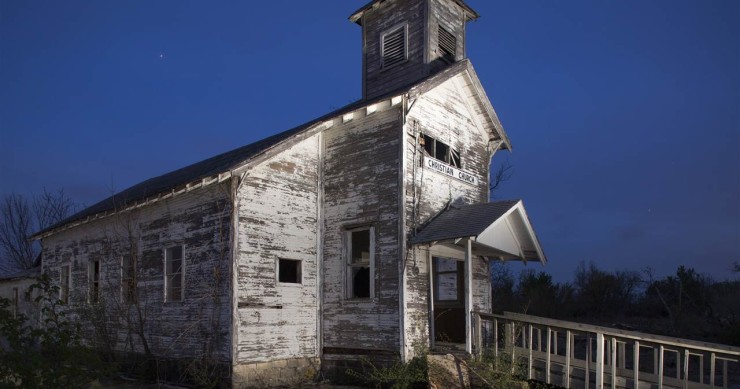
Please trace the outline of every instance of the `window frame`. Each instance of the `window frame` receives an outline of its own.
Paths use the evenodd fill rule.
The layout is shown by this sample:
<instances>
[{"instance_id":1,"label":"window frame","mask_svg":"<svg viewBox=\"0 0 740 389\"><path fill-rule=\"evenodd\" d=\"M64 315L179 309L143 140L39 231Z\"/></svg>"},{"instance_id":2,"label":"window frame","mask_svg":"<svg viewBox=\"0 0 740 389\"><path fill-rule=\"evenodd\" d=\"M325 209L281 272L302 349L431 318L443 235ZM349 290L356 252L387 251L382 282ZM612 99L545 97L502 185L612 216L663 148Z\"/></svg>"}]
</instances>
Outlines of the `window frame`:
<instances>
[{"instance_id":1,"label":"window frame","mask_svg":"<svg viewBox=\"0 0 740 389\"><path fill-rule=\"evenodd\" d=\"M60 265L60 278L59 299L64 305L68 305L71 300L70 296L72 287L71 274L71 264ZM65 275L65 269L66 271L66 278Z\"/></svg>"},{"instance_id":2,"label":"window frame","mask_svg":"<svg viewBox=\"0 0 740 389\"><path fill-rule=\"evenodd\" d=\"M380 35L380 60L381 64L380 69L383 70L391 69L400 65L408 61L409 57L408 30L408 23L404 22L396 25L384 31ZM403 59L388 65L386 62L385 47L386 49L386 38L400 30L403 32Z\"/></svg>"},{"instance_id":3,"label":"window frame","mask_svg":"<svg viewBox=\"0 0 740 389\"><path fill-rule=\"evenodd\" d=\"M87 302L91 304L99 302L101 289L100 288L101 277L102 269L102 265L100 260L88 260L88 285ZM95 266L97 263L97 274L95 274ZM95 275L97 275L97 280L95 280Z\"/></svg>"},{"instance_id":4,"label":"window frame","mask_svg":"<svg viewBox=\"0 0 740 389\"><path fill-rule=\"evenodd\" d=\"M345 273L345 294L344 292L345 299L358 301L375 299L375 227L371 225L355 227L344 229L344 260L343 258ZM352 233L360 231L369 231L369 257L367 262L352 263ZM367 267L369 270L369 297L354 297L353 267Z\"/></svg>"},{"instance_id":5,"label":"window frame","mask_svg":"<svg viewBox=\"0 0 740 389\"><path fill-rule=\"evenodd\" d=\"M276 258L275 262L276 268L275 274L276 276L276 284L282 286L302 286L304 278L303 277L303 270L304 261L302 260L287 258ZM280 262L282 261L297 262L298 270L297 274L298 282L286 282L280 281Z\"/></svg>"},{"instance_id":6,"label":"window frame","mask_svg":"<svg viewBox=\"0 0 740 389\"><path fill-rule=\"evenodd\" d=\"M185 298L184 294L185 290L185 273L186 269L185 260L185 246L181 244L177 245L174 245L164 248L164 292L164 302L169 303L182 302ZM175 249L180 248L181 252L180 259L181 263L180 267L180 271L172 274L179 274L180 280L180 294L178 299L172 299L170 291L170 274L168 271L168 266L171 261L170 254L171 250Z\"/></svg>"},{"instance_id":7,"label":"window frame","mask_svg":"<svg viewBox=\"0 0 740 389\"><path fill-rule=\"evenodd\" d=\"M451 166L459 169L463 169L461 154L458 150L446 143L441 141L434 137L425 133L421 133L421 138L423 142L422 146L425 154L432 158ZM437 154L437 142L448 149L442 159ZM431 149L431 154L427 148L427 142L431 142Z\"/></svg>"},{"instance_id":8,"label":"window frame","mask_svg":"<svg viewBox=\"0 0 740 389\"><path fill-rule=\"evenodd\" d=\"M128 254L124 254L120 256L121 270L121 302L128 304L134 304L138 302L138 293L137 288L138 284L137 273L137 264L136 255ZM128 269L131 271L131 277L126 277L127 266L126 265L126 257L130 258ZM127 289L126 285L130 285Z\"/></svg>"}]
</instances>

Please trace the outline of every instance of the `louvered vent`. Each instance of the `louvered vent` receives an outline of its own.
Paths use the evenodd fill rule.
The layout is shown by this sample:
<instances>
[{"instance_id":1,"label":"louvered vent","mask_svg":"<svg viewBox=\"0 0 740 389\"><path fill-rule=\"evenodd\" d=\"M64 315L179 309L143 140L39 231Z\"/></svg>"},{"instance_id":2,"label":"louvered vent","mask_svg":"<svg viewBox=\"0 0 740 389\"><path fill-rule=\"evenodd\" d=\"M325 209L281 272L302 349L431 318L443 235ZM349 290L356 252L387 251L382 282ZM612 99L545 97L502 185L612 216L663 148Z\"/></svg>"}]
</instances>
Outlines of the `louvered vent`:
<instances>
[{"instance_id":1,"label":"louvered vent","mask_svg":"<svg viewBox=\"0 0 740 389\"><path fill-rule=\"evenodd\" d=\"M443 59L449 62L455 62L456 54L456 37L451 33L445 29L441 25L438 28L438 44L440 53Z\"/></svg>"},{"instance_id":2,"label":"louvered vent","mask_svg":"<svg viewBox=\"0 0 740 389\"><path fill-rule=\"evenodd\" d=\"M383 60L382 67L387 68L393 66L406 60L406 29L404 25L395 30L383 35L382 44L382 54Z\"/></svg>"}]
</instances>

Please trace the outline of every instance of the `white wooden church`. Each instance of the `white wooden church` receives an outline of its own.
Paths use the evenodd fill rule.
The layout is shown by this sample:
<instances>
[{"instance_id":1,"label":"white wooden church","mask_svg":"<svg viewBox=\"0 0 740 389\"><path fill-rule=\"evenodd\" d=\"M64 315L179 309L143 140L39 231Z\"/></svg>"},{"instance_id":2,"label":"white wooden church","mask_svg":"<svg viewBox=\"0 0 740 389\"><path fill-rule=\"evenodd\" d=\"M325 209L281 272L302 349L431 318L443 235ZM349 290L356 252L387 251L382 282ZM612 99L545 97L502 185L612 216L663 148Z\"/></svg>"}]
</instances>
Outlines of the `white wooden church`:
<instances>
[{"instance_id":1,"label":"white wooden church","mask_svg":"<svg viewBox=\"0 0 740 389\"><path fill-rule=\"evenodd\" d=\"M489 262L503 260L546 261L521 200L489 202L490 163L495 152L512 146L466 54L465 26L479 15L461 0L374 0L349 17L362 28L363 96L359 101L295 128L135 185L34 236L42 242L43 270L60 285L60 297L71 308L103 303L108 315L103 329L89 327L91 341L107 341L117 351L150 354L177 361L209 357L225 366L233 387L258 387L296 383L320 371L329 376L362 357L411 359L417 345L473 351L471 311L492 311Z\"/></svg>"}]
</instances>

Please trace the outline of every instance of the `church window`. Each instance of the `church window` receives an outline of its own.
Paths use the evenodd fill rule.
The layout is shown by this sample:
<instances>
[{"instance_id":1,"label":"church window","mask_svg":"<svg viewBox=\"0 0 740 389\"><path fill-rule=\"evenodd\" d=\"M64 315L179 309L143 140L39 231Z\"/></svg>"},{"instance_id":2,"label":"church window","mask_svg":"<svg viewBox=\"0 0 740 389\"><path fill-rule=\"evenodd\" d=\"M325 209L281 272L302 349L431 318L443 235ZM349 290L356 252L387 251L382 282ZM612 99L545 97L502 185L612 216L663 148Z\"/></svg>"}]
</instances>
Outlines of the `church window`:
<instances>
[{"instance_id":1,"label":"church window","mask_svg":"<svg viewBox=\"0 0 740 389\"><path fill-rule=\"evenodd\" d=\"M69 304L69 299L71 283L71 265L63 265L60 270L60 289L59 291L60 295L60 299L63 304Z\"/></svg>"},{"instance_id":2,"label":"church window","mask_svg":"<svg viewBox=\"0 0 740 389\"><path fill-rule=\"evenodd\" d=\"M385 69L392 67L405 61L408 55L407 34L407 25L402 25L393 28L387 32L383 33L381 37L382 68Z\"/></svg>"},{"instance_id":3,"label":"church window","mask_svg":"<svg viewBox=\"0 0 740 389\"><path fill-rule=\"evenodd\" d=\"M122 281L121 286L122 302L129 304L136 303L137 299L136 263L136 259L134 255L130 254L124 254L121 258L121 273Z\"/></svg>"},{"instance_id":4,"label":"church window","mask_svg":"<svg viewBox=\"0 0 740 389\"><path fill-rule=\"evenodd\" d=\"M347 280L346 285L348 298L374 298L374 231L373 227L362 227L346 231Z\"/></svg>"},{"instance_id":5,"label":"church window","mask_svg":"<svg viewBox=\"0 0 740 389\"><path fill-rule=\"evenodd\" d=\"M88 294L88 303L94 303L98 302L100 293L100 261L96 260L88 262L88 283L89 287Z\"/></svg>"},{"instance_id":6,"label":"church window","mask_svg":"<svg viewBox=\"0 0 740 389\"><path fill-rule=\"evenodd\" d=\"M460 153L445 143L423 133L421 140L422 144L427 155L457 168L461 168Z\"/></svg>"},{"instance_id":7,"label":"church window","mask_svg":"<svg viewBox=\"0 0 740 389\"><path fill-rule=\"evenodd\" d=\"M184 271L183 248L182 246L176 246L165 249L165 301L171 302L176 301L182 301L183 297Z\"/></svg>"}]
</instances>

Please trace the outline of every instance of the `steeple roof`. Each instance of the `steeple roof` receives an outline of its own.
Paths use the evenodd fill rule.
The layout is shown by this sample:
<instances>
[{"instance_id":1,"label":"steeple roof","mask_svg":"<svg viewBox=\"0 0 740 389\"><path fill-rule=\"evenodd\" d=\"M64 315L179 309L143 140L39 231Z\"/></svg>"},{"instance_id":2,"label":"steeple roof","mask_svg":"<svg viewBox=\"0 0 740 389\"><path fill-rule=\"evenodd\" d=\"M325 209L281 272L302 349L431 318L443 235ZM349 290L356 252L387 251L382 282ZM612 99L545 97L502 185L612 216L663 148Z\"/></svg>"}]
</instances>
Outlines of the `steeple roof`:
<instances>
[{"instance_id":1,"label":"steeple roof","mask_svg":"<svg viewBox=\"0 0 740 389\"><path fill-rule=\"evenodd\" d=\"M378 6L384 2L389 1L404 1L402 0L373 0L353 13L349 18L349 20L358 24L362 26L362 17L364 13ZM451 1L457 4L465 10L468 21L477 19L480 15L462 0L446 0Z\"/></svg>"}]
</instances>

